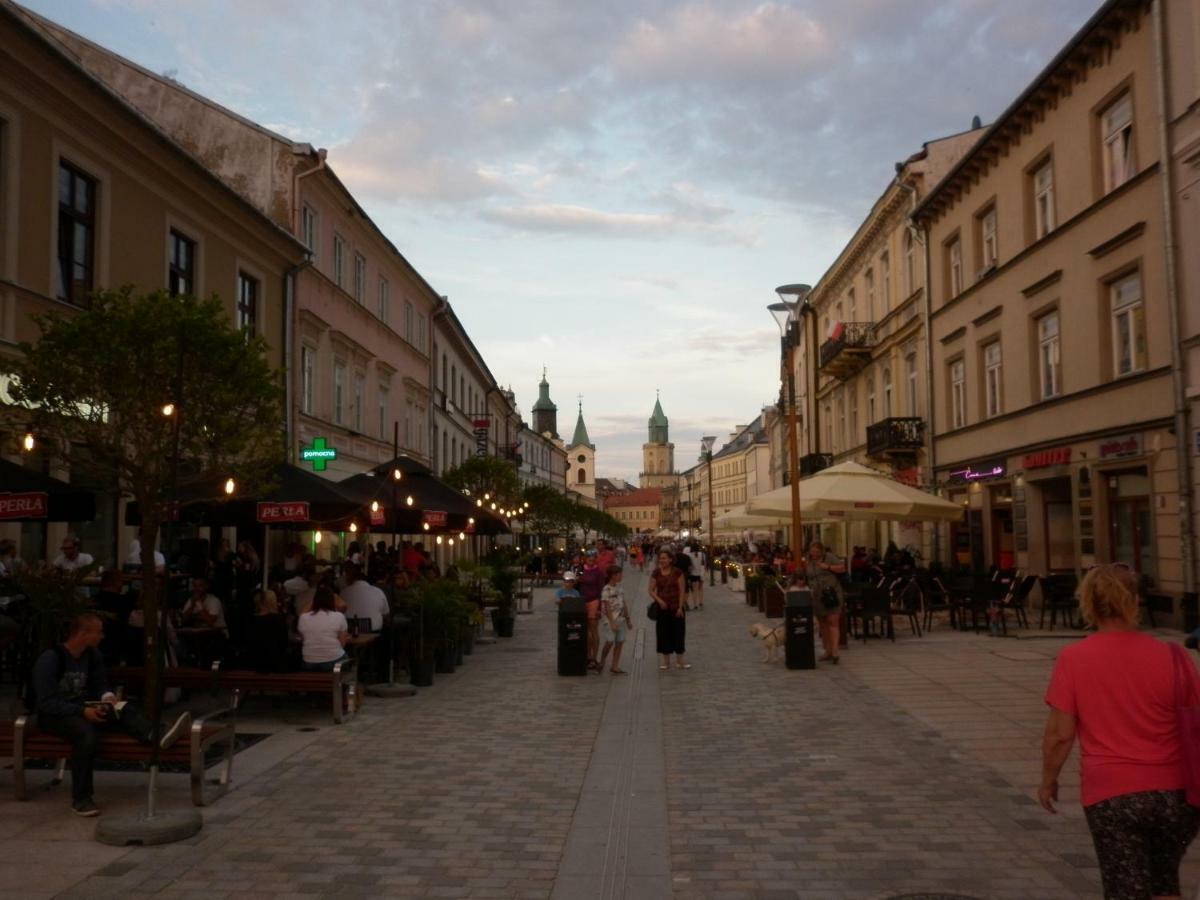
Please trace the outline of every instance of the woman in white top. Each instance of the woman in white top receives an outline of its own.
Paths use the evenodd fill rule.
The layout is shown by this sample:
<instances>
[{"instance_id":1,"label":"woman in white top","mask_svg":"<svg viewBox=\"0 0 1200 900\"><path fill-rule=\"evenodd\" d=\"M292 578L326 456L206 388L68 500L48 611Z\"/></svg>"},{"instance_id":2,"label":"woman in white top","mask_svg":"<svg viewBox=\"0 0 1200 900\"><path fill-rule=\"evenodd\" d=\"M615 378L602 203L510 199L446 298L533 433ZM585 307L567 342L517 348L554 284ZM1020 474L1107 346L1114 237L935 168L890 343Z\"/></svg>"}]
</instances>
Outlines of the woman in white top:
<instances>
[{"instance_id":1,"label":"woman in white top","mask_svg":"<svg viewBox=\"0 0 1200 900\"><path fill-rule=\"evenodd\" d=\"M311 609L298 617L297 627L302 639L302 657L305 671L331 671L337 663L348 659L344 648L350 639L345 616L335 609L335 600L333 592L327 588L319 588L314 595Z\"/></svg>"}]
</instances>

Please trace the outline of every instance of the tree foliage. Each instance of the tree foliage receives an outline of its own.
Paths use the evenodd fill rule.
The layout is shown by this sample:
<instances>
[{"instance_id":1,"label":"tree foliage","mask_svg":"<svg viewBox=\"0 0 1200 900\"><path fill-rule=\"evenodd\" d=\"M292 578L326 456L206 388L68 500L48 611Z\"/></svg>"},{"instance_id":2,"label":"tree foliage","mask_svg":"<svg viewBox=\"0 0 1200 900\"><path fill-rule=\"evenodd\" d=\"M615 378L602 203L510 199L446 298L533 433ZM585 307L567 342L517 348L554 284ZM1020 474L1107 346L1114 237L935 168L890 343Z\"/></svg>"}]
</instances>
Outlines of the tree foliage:
<instances>
[{"instance_id":1,"label":"tree foliage","mask_svg":"<svg viewBox=\"0 0 1200 900\"><path fill-rule=\"evenodd\" d=\"M521 494L521 487L515 466L508 460L490 456L472 456L456 467L444 473L442 479L448 484L460 490L469 490L472 496L481 497L485 493L490 494L499 506L508 507L515 506Z\"/></svg>"},{"instance_id":2,"label":"tree foliage","mask_svg":"<svg viewBox=\"0 0 1200 900\"><path fill-rule=\"evenodd\" d=\"M604 511L579 502L548 486L536 485L526 488L523 499L530 504L525 519L528 529L540 535L567 535L581 531L586 542L591 534L619 538L629 534L629 528Z\"/></svg>"}]
</instances>

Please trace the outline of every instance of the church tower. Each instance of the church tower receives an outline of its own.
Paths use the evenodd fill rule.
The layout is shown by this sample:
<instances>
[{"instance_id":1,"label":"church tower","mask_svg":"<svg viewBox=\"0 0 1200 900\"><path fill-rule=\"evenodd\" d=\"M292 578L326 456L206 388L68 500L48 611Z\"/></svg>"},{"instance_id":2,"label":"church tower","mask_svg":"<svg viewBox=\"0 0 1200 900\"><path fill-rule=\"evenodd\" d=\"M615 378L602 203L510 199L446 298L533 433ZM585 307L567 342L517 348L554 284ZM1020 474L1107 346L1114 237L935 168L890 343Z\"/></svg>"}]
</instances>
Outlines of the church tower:
<instances>
[{"instance_id":1,"label":"church tower","mask_svg":"<svg viewBox=\"0 0 1200 900\"><path fill-rule=\"evenodd\" d=\"M532 407L533 429L538 434L549 433L551 437L558 438L557 425L557 407L550 398L548 381L544 367L543 377L539 384L539 397Z\"/></svg>"},{"instance_id":2,"label":"church tower","mask_svg":"<svg viewBox=\"0 0 1200 900\"><path fill-rule=\"evenodd\" d=\"M676 482L674 459L674 446L669 440L669 423L661 406L661 401L656 397L656 403L652 414L648 421L648 442L643 445L643 470L640 481L640 487L673 487Z\"/></svg>"},{"instance_id":3,"label":"church tower","mask_svg":"<svg viewBox=\"0 0 1200 900\"><path fill-rule=\"evenodd\" d=\"M595 471L595 445L590 442L582 414L581 400L573 438L567 447L567 488L593 500L596 496Z\"/></svg>"}]
</instances>

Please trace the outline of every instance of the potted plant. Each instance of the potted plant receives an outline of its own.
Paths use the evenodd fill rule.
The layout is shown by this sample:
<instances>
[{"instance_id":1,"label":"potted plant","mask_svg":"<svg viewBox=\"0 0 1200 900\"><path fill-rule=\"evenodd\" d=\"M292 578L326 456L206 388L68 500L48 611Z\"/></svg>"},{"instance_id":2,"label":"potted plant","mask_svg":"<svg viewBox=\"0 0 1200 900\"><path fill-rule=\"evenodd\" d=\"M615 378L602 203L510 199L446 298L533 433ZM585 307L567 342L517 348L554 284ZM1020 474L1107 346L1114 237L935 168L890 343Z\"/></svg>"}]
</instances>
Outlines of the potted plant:
<instances>
[{"instance_id":1,"label":"potted plant","mask_svg":"<svg viewBox=\"0 0 1200 900\"><path fill-rule=\"evenodd\" d=\"M462 640L463 654L472 655L476 636L480 631L484 623L484 618L481 606L472 600L468 599L464 601L466 622L462 630Z\"/></svg>"},{"instance_id":2,"label":"potted plant","mask_svg":"<svg viewBox=\"0 0 1200 900\"><path fill-rule=\"evenodd\" d=\"M417 687L425 687L433 684L435 670L427 604L428 598L428 586L432 582L421 582L408 590L394 596L393 605L393 615L406 618L410 621L408 665L410 683Z\"/></svg>"},{"instance_id":3,"label":"potted plant","mask_svg":"<svg viewBox=\"0 0 1200 900\"><path fill-rule=\"evenodd\" d=\"M764 583L764 578L759 574L748 572L745 578L745 589L746 601L748 605L762 605L761 599Z\"/></svg>"},{"instance_id":4,"label":"potted plant","mask_svg":"<svg viewBox=\"0 0 1200 900\"><path fill-rule=\"evenodd\" d=\"M495 596L496 607L492 610L493 626L498 637L513 637L515 622L515 589L518 577L512 569L505 567L497 567L492 570L491 583Z\"/></svg>"}]
</instances>

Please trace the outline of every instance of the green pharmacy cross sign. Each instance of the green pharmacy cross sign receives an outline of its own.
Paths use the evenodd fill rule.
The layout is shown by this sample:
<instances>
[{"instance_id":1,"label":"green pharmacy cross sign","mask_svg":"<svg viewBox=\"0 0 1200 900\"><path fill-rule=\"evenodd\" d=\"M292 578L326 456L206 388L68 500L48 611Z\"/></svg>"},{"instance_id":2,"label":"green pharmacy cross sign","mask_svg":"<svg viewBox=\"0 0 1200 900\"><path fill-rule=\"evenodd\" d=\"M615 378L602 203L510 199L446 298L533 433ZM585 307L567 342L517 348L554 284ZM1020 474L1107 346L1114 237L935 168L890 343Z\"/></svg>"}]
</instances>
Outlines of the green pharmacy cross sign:
<instances>
[{"instance_id":1,"label":"green pharmacy cross sign","mask_svg":"<svg viewBox=\"0 0 1200 900\"><path fill-rule=\"evenodd\" d=\"M324 471L329 461L336 460L338 455L337 449L327 446L325 437L318 437L313 440L311 447L301 447L301 460L312 462L314 471Z\"/></svg>"}]
</instances>

